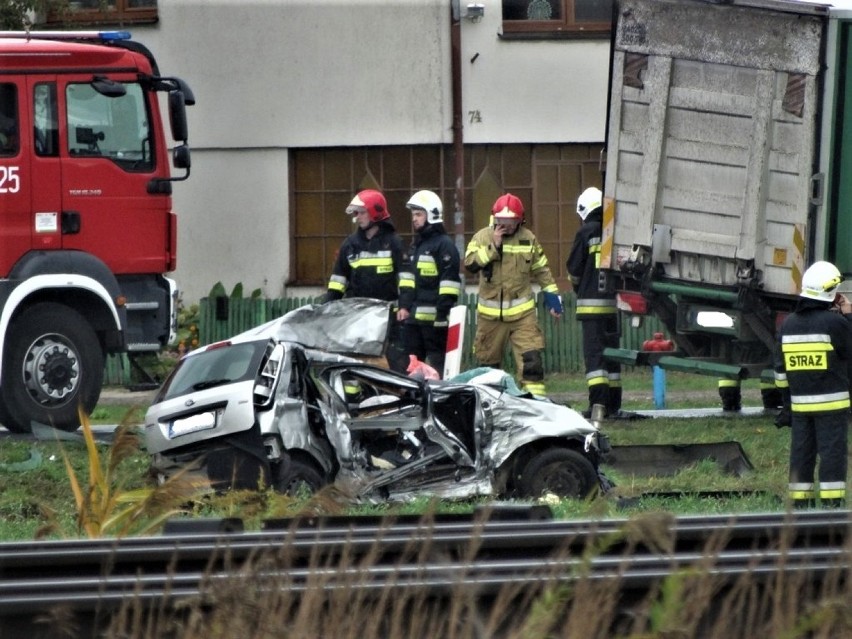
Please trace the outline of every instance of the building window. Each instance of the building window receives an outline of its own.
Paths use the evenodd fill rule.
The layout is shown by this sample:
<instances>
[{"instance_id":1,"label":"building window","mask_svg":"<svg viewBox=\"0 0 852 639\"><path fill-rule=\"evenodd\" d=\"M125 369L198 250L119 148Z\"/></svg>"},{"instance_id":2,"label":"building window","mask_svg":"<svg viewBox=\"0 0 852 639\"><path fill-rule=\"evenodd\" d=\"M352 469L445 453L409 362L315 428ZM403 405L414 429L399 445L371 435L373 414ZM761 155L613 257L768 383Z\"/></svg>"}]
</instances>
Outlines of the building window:
<instances>
[{"instance_id":1,"label":"building window","mask_svg":"<svg viewBox=\"0 0 852 639\"><path fill-rule=\"evenodd\" d=\"M552 36L602 36L608 34L611 28L613 4L612 0L502 0L503 20L503 35Z\"/></svg>"},{"instance_id":2,"label":"building window","mask_svg":"<svg viewBox=\"0 0 852 639\"><path fill-rule=\"evenodd\" d=\"M122 25L126 24L155 22L157 18L157 0L71 0L66 3L55 4L53 9L48 12L47 22L51 24L62 23L106 24Z\"/></svg>"},{"instance_id":3,"label":"building window","mask_svg":"<svg viewBox=\"0 0 852 639\"><path fill-rule=\"evenodd\" d=\"M411 215L404 206L411 194L420 189L434 190L443 201L445 227L450 236L455 236L454 213L454 157L452 147L439 145L309 149L293 150L291 156L291 260L289 285L324 286L327 282L338 248L353 228L351 218L344 212L356 191L376 187L385 194L392 219L406 246L411 242ZM493 202L502 193L508 191L518 195L525 204L528 224L540 240L561 290L568 290L569 284L564 265L581 220L576 214L576 199L586 186L602 186L599 162L601 144L545 145L515 144L511 145L466 145L464 151L463 242L465 246L473 234L488 223Z\"/></svg>"},{"instance_id":4,"label":"building window","mask_svg":"<svg viewBox=\"0 0 852 639\"><path fill-rule=\"evenodd\" d=\"M294 150L291 157L293 193L291 203L291 283L299 285L326 285L341 242L354 230L351 218L344 212L357 191L370 188L381 190L386 197L392 221L407 247L411 238L411 215L404 205L417 189L430 189L437 193L445 204L445 219L451 232L453 202L452 175L445 174L443 167L453 167L449 148L441 146L391 146L386 147L311 149Z\"/></svg>"}]
</instances>

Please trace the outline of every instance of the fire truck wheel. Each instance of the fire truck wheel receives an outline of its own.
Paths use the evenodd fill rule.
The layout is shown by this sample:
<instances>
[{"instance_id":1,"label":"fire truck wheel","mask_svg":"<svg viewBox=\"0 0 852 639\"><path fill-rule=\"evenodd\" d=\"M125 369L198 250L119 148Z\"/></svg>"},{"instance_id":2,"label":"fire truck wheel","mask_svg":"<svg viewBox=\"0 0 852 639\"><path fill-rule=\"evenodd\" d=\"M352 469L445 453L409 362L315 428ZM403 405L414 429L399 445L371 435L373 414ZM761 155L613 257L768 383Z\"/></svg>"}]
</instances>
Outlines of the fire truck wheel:
<instances>
[{"instance_id":1,"label":"fire truck wheel","mask_svg":"<svg viewBox=\"0 0 852 639\"><path fill-rule=\"evenodd\" d=\"M560 497L578 498L582 499L590 495L597 485L597 474L592 463L579 452L565 448L552 448L543 451L531 458L521 472L518 487L522 496L536 498L551 493Z\"/></svg>"},{"instance_id":2,"label":"fire truck wheel","mask_svg":"<svg viewBox=\"0 0 852 639\"><path fill-rule=\"evenodd\" d=\"M47 424L64 431L75 431L79 426L78 405L88 414L94 409L99 397L103 379L104 359L101 347L95 332L81 314L66 306L55 303L41 303L28 309L12 322L8 335L3 370L2 401L8 414L7 428L15 432L31 432L31 421Z\"/></svg>"}]
</instances>

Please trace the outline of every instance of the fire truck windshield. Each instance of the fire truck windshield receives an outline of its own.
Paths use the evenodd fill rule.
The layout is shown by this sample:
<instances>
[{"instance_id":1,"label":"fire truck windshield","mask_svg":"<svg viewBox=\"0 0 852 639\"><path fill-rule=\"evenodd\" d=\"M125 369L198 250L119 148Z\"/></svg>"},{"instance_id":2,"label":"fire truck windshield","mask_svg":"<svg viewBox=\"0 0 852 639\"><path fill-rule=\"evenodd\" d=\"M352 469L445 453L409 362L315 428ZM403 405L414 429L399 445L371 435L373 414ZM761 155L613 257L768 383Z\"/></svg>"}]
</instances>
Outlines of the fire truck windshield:
<instances>
[{"instance_id":1,"label":"fire truck windshield","mask_svg":"<svg viewBox=\"0 0 852 639\"><path fill-rule=\"evenodd\" d=\"M110 159L127 170L138 171L150 170L153 166L152 143L144 93L140 85L135 83L125 83L126 93L117 97L109 97L95 90L89 83L68 84L66 90L68 143L69 153L79 156L98 156Z\"/></svg>"}]
</instances>

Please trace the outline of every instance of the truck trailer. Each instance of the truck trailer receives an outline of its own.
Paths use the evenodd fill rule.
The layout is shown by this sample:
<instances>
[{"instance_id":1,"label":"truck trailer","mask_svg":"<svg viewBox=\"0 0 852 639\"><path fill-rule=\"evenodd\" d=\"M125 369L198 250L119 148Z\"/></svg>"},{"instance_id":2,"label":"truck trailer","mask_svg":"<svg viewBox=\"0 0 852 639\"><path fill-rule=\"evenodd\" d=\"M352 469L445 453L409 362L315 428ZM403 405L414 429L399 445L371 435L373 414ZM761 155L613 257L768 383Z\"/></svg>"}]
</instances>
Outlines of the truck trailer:
<instances>
[{"instance_id":1,"label":"truck trailer","mask_svg":"<svg viewBox=\"0 0 852 639\"><path fill-rule=\"evenodd\" d=\"M0 32L0 314L0 423L15 432L29 432L33 421L72 431L79 426L78 409L91 412L100 396L106 354L125 352L131 357L161 349L173 339L176 321L176 285L166 276L176 265L176 217L172 209L172 182L188 178L190 165L185 107L195 101L185 81L161 75L151 52L124 32L102 31ZM174 146L170 155L164 133L160 95L167 106ZM184 173L172 178L171 165Z\"/></svg>"},{"instance_id":2,"label":"truck trailer","mask_svg":"<svg viewBox=\"0 0 852 639\"><path fill-rule=\"evenodd\" d=\"M822 4L771 0L733 0L725 3L696 0L618 0L615 10L607 132L600 286L616 290L623 321L638 323L643 315L656 314L677 347L671 354L609 349L606 355L630 364L647 364L734 379L769 375L778 325L795 307L804 269L818 259L834 262L846 278L852 276L852 68L852 11Z\"/></svg>"}]
</instances>

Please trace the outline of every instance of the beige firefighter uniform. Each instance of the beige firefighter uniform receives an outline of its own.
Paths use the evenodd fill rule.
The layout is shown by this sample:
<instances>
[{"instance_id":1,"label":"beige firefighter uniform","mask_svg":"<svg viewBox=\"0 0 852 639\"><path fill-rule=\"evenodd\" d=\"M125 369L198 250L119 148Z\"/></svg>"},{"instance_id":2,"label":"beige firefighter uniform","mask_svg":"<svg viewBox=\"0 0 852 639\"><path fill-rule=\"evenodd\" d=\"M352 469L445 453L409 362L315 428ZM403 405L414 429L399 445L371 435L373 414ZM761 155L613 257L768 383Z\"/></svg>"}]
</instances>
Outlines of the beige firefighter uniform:
<instances>
[{"instance_id":1,"label":"beige firefighter uniform","mask_svg":"<svg viewBox=\"0 0 852 639\"><path fill-rule=\"evenodd\" d=\"M530 282L535 279L543 292L557 294L558 290L542 247L532 232L521 225L512 236L504 236L500 248L496 247L493 240L494 229L489 226L477 232L467 247L464 262L466 269L479 276L479 295L477 307L477 330L474 345L474 353L480 364L500 368L506 343L511 341L516 367L522 388L541 396L545 390L543 379L544 375L541 351L544 347L544 338L537 321L535 296Z\"/></svg>"}]
</instances>

